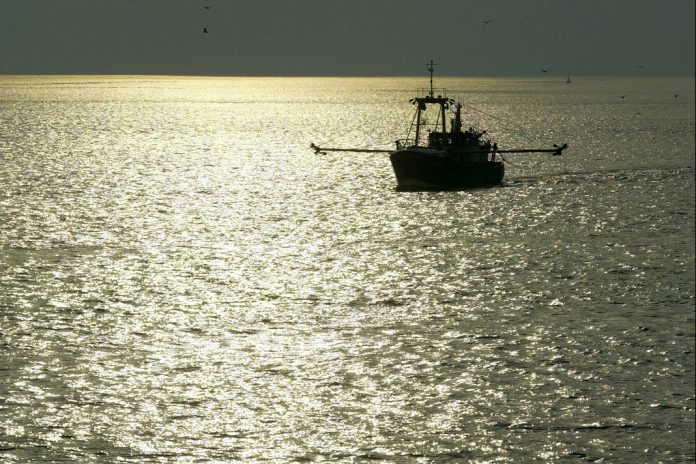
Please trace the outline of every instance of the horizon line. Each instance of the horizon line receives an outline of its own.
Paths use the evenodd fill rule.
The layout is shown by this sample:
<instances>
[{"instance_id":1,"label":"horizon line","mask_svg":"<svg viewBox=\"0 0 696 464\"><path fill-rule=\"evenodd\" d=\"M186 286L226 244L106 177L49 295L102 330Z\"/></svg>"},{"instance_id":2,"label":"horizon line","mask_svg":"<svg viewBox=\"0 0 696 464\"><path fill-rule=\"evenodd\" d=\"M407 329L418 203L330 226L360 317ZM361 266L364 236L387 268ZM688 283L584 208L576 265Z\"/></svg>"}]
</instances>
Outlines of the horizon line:
<instances>
[{"instance_id":1,"label":"horizon line","mask_svg":"<svg viewBox=\"0 0 696 464\"><path fill-rule=\"evenodd\" d=\"M371 75L357 74L353 75L335 74L220 74L157 73L148 73L143 73L13 73L0 73L0 77L36 77L69 76L76 77L81 76L130 77L134 76L153 77L210 78L422 78L428 79L428 75L414 74L384 75ZM695 78L696 74L652 74L648 73L632 74L557 74L551 75L547 74L542 75L534 74L509 74L501 75L497 74L475 75L439 75L438 78L530 78L551 79L555 78L564 79L573 76L577 78L634 78L638 77L655 78Z\"/></svg>"}]
</instances>

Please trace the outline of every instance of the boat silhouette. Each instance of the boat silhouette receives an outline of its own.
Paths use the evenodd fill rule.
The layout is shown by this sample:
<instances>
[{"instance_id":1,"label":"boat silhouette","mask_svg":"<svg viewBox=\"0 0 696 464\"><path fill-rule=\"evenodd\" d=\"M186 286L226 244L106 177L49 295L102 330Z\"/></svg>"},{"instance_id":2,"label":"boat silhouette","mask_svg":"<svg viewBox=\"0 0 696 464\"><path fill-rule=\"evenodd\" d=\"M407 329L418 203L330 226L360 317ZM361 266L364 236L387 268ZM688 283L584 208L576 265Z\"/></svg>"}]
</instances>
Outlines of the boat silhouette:
<instances>
[{"instance_id":1,"label":"boat silhouette","mask_svg":"<svg viewBox=\"0 0 696 464\"><path fill-rule=\"evenodd\" d=\"M416 107L414 118L406 138L396 140L396 150L336 148L323 148L313 144L309 145L318 153L333 151L383 153L389 153L392 166L396 178L398 190L454 190L501 185L505 172L503 153L550 153L556 156L562 154L568 145L553 145L553 148L499 149L497 144L488 139L486 130L477 129L471 126L464 131L461 116L461 104L446 96L446 90L438 91L437 96L433 84L433 73L435 64L432 60L426 65L430 75L430 86L428 93L408 100ZM431 105L437 108L436 122L432 126L424 119L424 114ZM454 107L454 116L447 128L447 111Z\"/></svg>"}]
</instances>

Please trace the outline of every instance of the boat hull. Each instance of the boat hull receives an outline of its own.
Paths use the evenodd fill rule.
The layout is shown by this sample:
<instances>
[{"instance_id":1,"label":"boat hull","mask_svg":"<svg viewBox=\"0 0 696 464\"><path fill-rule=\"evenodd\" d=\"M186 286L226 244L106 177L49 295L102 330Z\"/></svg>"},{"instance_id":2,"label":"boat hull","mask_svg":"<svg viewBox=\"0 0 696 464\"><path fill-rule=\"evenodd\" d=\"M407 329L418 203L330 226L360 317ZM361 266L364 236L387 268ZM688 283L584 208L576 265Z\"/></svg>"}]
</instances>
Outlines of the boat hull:
<instances>
[{"instance_id":1,"label":"boat hull","mask_svg":"<svg viewBox=\"0 0 696 464\"><path fill-rule=\"evenodd\" d=\"M460 156L443 151L418 147L402 149L391 153L390 160L396 177L398 190L455 190L500 185L504 176L504 163L495 161L466 161Z\"/></svg>"}]
</instances>

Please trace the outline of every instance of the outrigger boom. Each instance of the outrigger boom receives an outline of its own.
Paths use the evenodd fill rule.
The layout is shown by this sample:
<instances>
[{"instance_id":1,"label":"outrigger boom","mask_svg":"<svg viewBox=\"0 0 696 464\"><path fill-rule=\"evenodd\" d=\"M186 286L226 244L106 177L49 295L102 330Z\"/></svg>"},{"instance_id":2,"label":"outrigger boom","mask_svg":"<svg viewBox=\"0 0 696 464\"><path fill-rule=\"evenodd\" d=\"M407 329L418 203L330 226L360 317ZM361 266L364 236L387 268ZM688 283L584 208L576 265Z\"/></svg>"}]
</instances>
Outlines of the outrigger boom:
<instances>
[{"instance_id":1,"label":"outrigger boom","mask_svg":"<svg viewBox=\"0 0 696 464\"><path fill-rule=\"evenodd\" d=\"M315 153L322 153L330 151L337 152L354 152L377 153L390 153L395 150L379 149L364 149L342 148L323 148L318 146L311 142L310 147L315 150Z\"/></svg>"},{"instance_id":2,"label":"outrigger boom","mask_svg":"<svg viewBox=\"0 0 696 464\"><path fill-rule=\"evenodd\" d=\"M499 153L553 153L553 156L559 156L568 146L566 143L561 146L554 145L555 148L547 149L510 149L500 150L495 148L491 150L492 154ZM395 150L379 149L335 148L323 148L311 143L310 147L315 150L315 153L336 152L353 152L376 153L390 153Z\"/></svg>"},{"instance_id":3,"label":"outrigger boom","mask_svg":"<svg viewBox=\"0 0 696 464\"><path fill-rule=\"evenodd\" d=\"M516 149L496 150L492 150L491 153L553 153L553 156L558 156L562 154L563 150L569 147L566 143L561 146L554 145L555 148L547 149Z\"/></svg>"}]
</instances>

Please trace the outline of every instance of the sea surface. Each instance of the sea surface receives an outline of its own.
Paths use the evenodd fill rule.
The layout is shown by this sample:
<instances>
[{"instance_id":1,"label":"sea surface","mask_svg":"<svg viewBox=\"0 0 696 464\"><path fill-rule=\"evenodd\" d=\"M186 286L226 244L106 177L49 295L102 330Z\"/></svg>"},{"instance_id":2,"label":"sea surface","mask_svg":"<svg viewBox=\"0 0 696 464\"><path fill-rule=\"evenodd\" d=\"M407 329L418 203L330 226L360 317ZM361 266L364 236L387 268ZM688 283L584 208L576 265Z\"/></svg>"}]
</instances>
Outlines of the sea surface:
<instances>
[{"instance_id":1,"label":"sea surface","mask_svg":"<svg viewBox=\"0 0 696 464\"><path fill-rule=\"evenodd\" d=\"M161 463L256 462L691 463L695 460L694 78L686 78L552 78L436 78L435 83L464 104L464 125L485 128L500 148L534 148L569 143L564 155L509 154L502 187L454 192L398 192L387 154L313 152L310 142L327 147L388 148L407 133L415 109L407 100L428 83L425 78L194 78L131 76L0 76L0 462Z\"/></svg>"}]
</instances>

